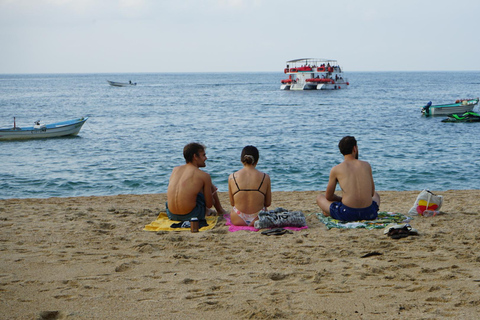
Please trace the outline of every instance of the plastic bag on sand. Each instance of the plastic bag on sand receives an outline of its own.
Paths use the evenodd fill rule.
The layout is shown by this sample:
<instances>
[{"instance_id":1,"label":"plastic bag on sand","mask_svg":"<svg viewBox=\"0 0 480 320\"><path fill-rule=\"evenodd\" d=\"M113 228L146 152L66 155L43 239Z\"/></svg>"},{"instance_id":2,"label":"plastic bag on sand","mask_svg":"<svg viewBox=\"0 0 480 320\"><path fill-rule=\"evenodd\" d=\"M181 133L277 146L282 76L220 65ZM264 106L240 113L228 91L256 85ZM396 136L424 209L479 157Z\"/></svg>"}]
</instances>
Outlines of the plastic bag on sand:
<instances>
[{"instance_id":1,"label":"plastic bag on sand","mask_svg":"<svg viewBox=\"0 0 480 320\"><path fill-rule=\"evenodd\" d=\"M415 215L417 214L422 215L425 210L438 211L442 205L443 201L443 196L439 195L436 195L430 191L425 189L420 192L413 206L408 213L410 215Z\"/></svg>"}]
</instances>

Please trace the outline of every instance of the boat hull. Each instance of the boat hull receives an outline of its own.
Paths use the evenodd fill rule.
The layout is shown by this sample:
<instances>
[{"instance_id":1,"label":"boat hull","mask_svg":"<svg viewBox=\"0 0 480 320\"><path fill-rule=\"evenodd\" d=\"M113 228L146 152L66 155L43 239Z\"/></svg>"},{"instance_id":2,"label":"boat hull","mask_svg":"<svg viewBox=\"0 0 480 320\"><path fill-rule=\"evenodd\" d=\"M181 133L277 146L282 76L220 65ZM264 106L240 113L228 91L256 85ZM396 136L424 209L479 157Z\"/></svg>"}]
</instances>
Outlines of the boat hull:
<instances>
[{"instance_id":1,"label":"boat hull","mask_svg":"<svg viewBox=\"0 0 480 320\"><path fill-rule=\"evenodd\" d=\"M450 106L431 106L429 112L431 116L441 116L453 114L462 114L466 112L472 111L474 107L477 104L466 104L468 105Z\"/></svg>"},{"instance_id":2,"label":"boat hull","mask_svg":"<svg viewBox=\"0 0 480 320\"><path fill-rule=\"evenodd\" d=\"M332 84L328 83L316 84L318 83L299 82L301 83L296 83L289 85L282 84L280 88L282 90L290 90L294 91L309 90L336 90L347 87L347 83L338 83Z\"/></svg>"},{"instance_id":3,"label":"boat hull","mask_svg":"<svg viewBox=\"0 0 480 320\"><path fill-rule=\"evenodd\" d=\"M32 127L0 129L0 141L9 140L15 140L38 139L50 138L68 136L77 135L81 129L84 123L87 121L88 117L84 118L61 122L51 124L38 128Z\"/></svg>"},{"instance_id":4,"label":"boat hull","mask_svg":"<svg viewBox=\"0 0 480 320\"><path fill-rule=\"evenodd\" d=\"M119 87L125 87L136 86L136 83L127 83L117 82L106 80L109 84L110 86Z\"/></svg>"}]
</instances>

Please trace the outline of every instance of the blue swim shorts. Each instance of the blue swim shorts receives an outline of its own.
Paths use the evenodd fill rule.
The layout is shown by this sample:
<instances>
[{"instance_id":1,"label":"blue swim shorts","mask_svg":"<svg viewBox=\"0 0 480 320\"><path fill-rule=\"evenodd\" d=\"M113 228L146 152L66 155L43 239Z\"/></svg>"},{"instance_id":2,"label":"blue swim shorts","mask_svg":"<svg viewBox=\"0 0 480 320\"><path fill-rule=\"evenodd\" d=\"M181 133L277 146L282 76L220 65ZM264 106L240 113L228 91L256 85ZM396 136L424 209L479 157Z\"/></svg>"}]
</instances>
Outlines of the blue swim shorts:
<instances>
[{"instance_id":1,"label":"blue swim shorts","mask_svg":"<svg viewBox=\"0 0 480 320\"><path fill-rule=\"evenodd\" d=\"M340 202L333 202L330 206L330 216L335 219L345 221L373 220L377 218L379 209L378 204L373 200L372 203L369 207L363 208L351 208L347 206Z\"/></svg>"},{"instance_id":2,"label":"blue swim shorts","mask_svg":"<svg viewBox=\"0 0 480 320\"><path fill-rule=\"evenodd\" d=\"M205 198L203 194L204 193L198 193L196 200L196 205L190 213L184 215L180 215L174 214L168 209L168 202L166 202L166 212L169 219L175 221L189 221L191 218L196 217L200 220L205 220L206 206Z\"/></svg>"}]
</instances>

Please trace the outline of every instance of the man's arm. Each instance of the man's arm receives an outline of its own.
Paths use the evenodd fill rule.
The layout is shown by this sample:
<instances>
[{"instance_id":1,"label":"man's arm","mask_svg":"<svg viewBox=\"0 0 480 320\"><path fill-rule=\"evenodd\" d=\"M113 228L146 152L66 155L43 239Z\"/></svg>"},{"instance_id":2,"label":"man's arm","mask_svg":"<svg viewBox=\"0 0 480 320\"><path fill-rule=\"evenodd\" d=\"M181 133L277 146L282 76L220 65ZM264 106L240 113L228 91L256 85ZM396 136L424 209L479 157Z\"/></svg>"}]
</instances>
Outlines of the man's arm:
<instances>
[{"instance_id":1,"label":"man's arm","mask_svg":"<svg viewBox=\"0 0 480 320\"><path fill-rule=\"evenodd\" d=\"M210 175L206 173L204 173L204 186L203 193L205 197L206 206L207 208L211 208L213 205L213 204L212 183Z\"/></svg>"},{"instance_id":2,"label":"man's arm","mask_svg":"<svg viewBox=\"0 0 480 320\"><path fill-rule=\"evenodd\" d=\"M372 190L372 197L376 196L375 195L375 185L374 183L372 170L370 164L369 167L371 180Z\"/></svg>"},{"instance_id":3,"label":"man's arm","mask_svg":"<svg viewBox=\"0 0 480 320\"><path fill-rule=\"evenodd\" d=\"M331 169L330 173L329 180L326 190L325 196L328 201L341 202L343 198L335 194L336 184L337 186L337 180L335 171L335 167Z\"/></svg>"}]
</instances>

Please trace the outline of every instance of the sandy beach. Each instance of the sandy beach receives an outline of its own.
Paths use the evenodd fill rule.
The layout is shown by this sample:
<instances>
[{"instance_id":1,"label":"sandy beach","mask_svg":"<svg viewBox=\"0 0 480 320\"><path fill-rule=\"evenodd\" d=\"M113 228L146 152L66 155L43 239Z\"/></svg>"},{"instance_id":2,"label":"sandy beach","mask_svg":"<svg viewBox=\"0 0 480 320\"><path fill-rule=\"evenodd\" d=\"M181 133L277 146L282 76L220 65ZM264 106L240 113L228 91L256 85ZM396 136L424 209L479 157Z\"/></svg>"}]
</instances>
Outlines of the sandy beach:
<instances>
[{"instance_id":1,"label":"sandy beach","mask_svg":"<svg viewBox=\"0 0 480 320\"><path fill-rule=\"evenodd\" d=\"M1 253L0 272L0 319L187 319L193 317L202 319L477 319L480 308L480 236L479 232L480 190L433 191L444 196L443 214L427 218L416 216L410 224L419 231L419 235L395 240L384 235L382 230L350 229L327 229L314 214L319 211L315 203L316 192L274 192L272 206L303 211L307 218L308 229L278 236L268 236L248 231L229 232L222 217L212 230L196 233L185 231L165 232L142 231L164 208L166 194L130 195L94 197L0 200ZM381 192L381 210L406 213L414 203L419 191ZM219 195L225 208L229 208L227 192Z\"/></svg>"}]
</instances>

